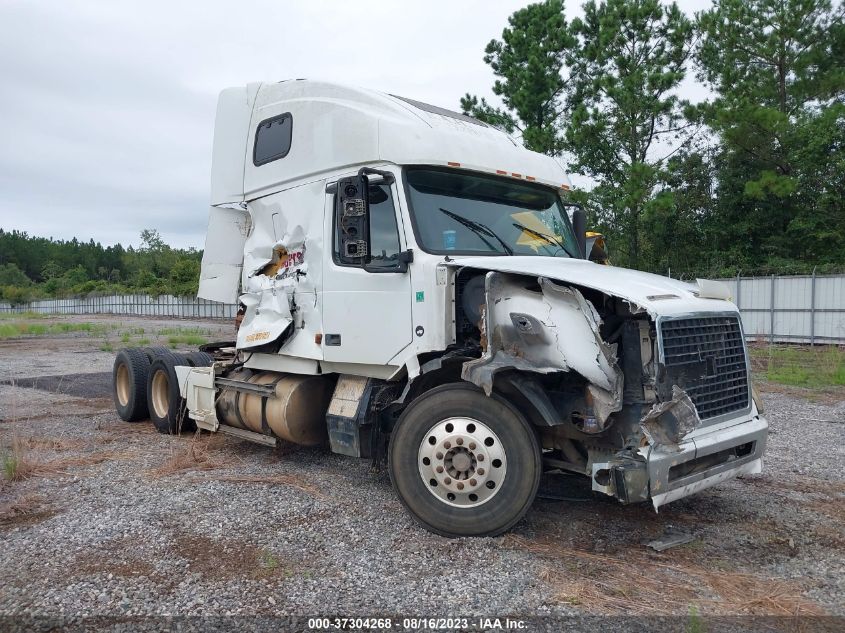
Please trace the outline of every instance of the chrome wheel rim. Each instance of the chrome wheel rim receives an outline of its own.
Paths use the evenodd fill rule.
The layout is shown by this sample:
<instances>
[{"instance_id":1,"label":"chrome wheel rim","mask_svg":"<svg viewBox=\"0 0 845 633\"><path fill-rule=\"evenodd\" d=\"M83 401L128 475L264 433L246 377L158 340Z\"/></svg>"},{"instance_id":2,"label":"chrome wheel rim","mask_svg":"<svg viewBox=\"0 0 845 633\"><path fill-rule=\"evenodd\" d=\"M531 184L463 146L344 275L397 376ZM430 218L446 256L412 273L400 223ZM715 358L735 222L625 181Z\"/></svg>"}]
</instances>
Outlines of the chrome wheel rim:
<instances>
[{"instance_id":1,"label":"chrome wheel rim","mask_svg":"<svg viewBox=\"0 0 845 633\"><path fill-rule=\"evenodd\" d=\"M431 494L444 503L457 507L474 507L482 505L494 497L502 487L507 471L507 463L505 450L498 436L485 424L475 419L466 417L456 417L443 420L432 426L423 438L418 451L418 467L421 478Z\"/></svg>"}]
</instances>

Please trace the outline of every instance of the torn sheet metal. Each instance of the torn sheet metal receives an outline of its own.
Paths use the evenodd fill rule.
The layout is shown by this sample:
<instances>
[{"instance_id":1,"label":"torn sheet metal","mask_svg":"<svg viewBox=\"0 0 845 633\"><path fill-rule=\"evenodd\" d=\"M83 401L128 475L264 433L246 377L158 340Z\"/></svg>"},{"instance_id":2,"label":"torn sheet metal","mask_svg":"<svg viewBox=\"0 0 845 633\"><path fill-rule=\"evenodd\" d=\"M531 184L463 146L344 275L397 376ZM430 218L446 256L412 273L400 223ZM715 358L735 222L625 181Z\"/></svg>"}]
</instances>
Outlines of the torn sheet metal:
<instances>
[{"instance_id":1,"label":"torn sheet metal","mask_svg":"<svg viewBox=\"0 0 845 633\"><path fill-rule=\"evenodd\" d=\"M728 301L732 299L730 288L723 282L714 280L702 279L697 279L696 282L698 286L697 296L702 299L716 299Z\"/></svg>"},{"instance_id":2,"label":"torn sheet metal","mask_svg":"<svg viewBox=\"0 0 845 633\"><path fill-rule=\"evenodd\" d=\"M667 526L662 536L656 539L647 542L646 545L650 548L658 552L662 552L670 548L680 545L686 544L696 540L696 536L671 526Z\"/></svg>"},{"instance_id":3,"label":"torn sheet metal","mask_svg":"<svg viewBox=\"0 0 845 633\"><path fill-rule=\"evenodd\" d=\"M279 353L310 359L322 359L322 348L316 338L322 326L318 288L321 282L324 182L318 181L290 189L248 202L253 227L243 249L242 303L246 304L246 312L238 334L238 348L248 348L268 344L283 337Z\"/></svg>"},{"instance_id":4,"label":"torn sheet metal","mask_svg":"<svg viewBox=\"0 0 845 633\"><path fill-rule=\"evenodd\" d=\"M287 293L280 293L263 292L242 295L240 301L247 307L241 326L238 331L237 342L238 349L246 349L268 344L278 339L293 323Z\"/></svg>"},{"instance_id":5,"label":"torn sheet metal","mask_svg":"<svg viewBox=\"0 0 845 633\"><path fill-rule=\"evenodd\" d=\"M237 301L244 255L244 245L250 233L251 227L251 218L245 205L232 205L211 206L204 250L202 260L198 296L208 300L229 303Z\"/></svg>"},{"instance_id":6,"label":"torn sheet metal","mask_svg":"<svg viewBox=\"0 0 845 633\"><path fill-rule=\"evenodd\" d=\"M701 426L702 422L693 403L688 394L674 384L672 391L672 399L661 403L655 404L641 420L640 425L649 443L654 446L660 445L681 450L677 447L686 435Z\"/></svg>"},{"instance_id":7,"label":"torn sheet metal","mask_svg":"<svg viewBox=\"0 0 845 633\"><path fill-rule=\"evenodd\" d=\"M485 307L482 325L487 344L483 357L464 364L461 377L482 387L488 395L492 392L493 380L496 373L507 368L540 373L575 371L588 380L596 417L603 425L611 413L621 409L623 376L617 362L616 345L605 344L598 331L602 320L593 306L577 289L557 285L545 278L539 278L539 291L532 288L535 284L531 278L488 272L485 281Z\"/></svg>"}]
</instances>

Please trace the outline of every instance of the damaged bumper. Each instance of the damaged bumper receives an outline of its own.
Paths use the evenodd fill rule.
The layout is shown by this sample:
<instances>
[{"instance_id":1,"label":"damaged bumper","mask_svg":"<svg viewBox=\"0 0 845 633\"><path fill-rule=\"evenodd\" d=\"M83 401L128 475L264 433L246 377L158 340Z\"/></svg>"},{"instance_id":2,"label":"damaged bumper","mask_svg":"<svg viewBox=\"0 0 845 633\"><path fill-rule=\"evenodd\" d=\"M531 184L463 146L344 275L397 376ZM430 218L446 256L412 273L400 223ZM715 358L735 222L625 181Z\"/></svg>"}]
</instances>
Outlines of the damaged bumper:
<instances>
[{"instance_id":1,"label":"damaged bumper","mask_svg":"<svg viewBox=\"0 0 845 633\"><path fill-rule=\"evenodd\" d=\"M651 500L655 508L688 496L737 476L761 472L763 455L766 447L768 424L764 416L754 415L722 424L718 427L700 429L675 446L656 445L643 448L636 457L628 457L592 465L593 489L615 497L626 503Z\"/></svg>"}]
</instances>

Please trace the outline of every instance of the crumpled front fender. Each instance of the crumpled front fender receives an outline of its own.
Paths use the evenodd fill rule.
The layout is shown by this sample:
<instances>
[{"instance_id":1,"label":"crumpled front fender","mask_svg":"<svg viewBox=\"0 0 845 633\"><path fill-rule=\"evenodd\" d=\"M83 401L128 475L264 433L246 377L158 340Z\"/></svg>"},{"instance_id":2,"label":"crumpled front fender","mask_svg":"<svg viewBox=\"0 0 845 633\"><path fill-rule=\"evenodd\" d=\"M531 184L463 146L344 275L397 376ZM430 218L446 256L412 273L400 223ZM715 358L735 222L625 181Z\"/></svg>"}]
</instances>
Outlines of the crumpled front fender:
<instances>
[{"instance_id":1,"label":"crumpled front fender","mask_svg":"<svg viewBox=\"0 0 845 633\"><path fill-rule=\"evenodd\" d=\"M601 319L592 304L575 288L558 285L546 278L538 278L539 291L533 288L529 278L488 271L485 280L485 306L482 324L482 336L488 340L482 358L465 363L462 372L463 379L477 384L489 395L492 391L495 374L506 369L543 373L575 371L586 379L594 402L595 416L603 424L610 414L622 408L623 374L618 365L615 344L604 343L599 331Z\"/></svg>"}]
</instances>

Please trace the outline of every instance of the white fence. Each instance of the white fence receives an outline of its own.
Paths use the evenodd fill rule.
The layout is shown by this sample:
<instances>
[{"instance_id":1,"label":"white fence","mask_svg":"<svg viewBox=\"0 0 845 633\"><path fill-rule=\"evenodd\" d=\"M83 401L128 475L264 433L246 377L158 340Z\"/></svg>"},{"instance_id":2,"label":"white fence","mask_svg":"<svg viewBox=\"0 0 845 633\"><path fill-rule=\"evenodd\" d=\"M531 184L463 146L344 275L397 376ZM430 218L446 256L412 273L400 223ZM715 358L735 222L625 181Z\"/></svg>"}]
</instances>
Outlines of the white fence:
<instances>
[{"instance_id":1,"label":"white fence","mask_svg":"<svg viewBox=\"0 0 845 633\"><path fill-rule=\"evenodd\" d=\"M734 301L740 309L746 338L770 342L787 342L817 344L845 344L845 275L773 276L766 277L739 277L721 280L731 288Z\"/></svg>"},{"instance_id":2,"label":"white fence","mask_svg":"<svg viewBox=\"0 0 845 633\"><path fill-rule=\"evenodd\" d=\"M15 313L32 312L44 314L109 314L187 318L235 318L238 305L219 303L197 298L166 295L157 296L141 295L114 295L80 298L38 300L13 306L7 303L0 303L0 313Z\"/></svg>"},{"instance_id":3,"label":"white fence","mask_svg":"<svg viewBox=\"0 0 845 633\"><path fill-rule=\"evenodd\" d=\"M789 342L819 344L845 344L845 275L809 275L801 276L739 277L723 280L731 289L734 300L741 310L746 338L773 342ZM238 307L234 304L225 304L189 297L134 295L111 296L47 300L40 300L15 306L0 302L0 313L17 312L33 312L49 314L116 314L190 318L234 318Z\"/></svg>"}]
</instances>

